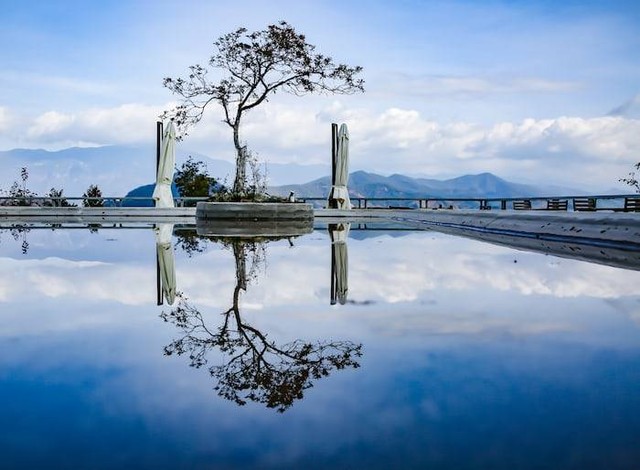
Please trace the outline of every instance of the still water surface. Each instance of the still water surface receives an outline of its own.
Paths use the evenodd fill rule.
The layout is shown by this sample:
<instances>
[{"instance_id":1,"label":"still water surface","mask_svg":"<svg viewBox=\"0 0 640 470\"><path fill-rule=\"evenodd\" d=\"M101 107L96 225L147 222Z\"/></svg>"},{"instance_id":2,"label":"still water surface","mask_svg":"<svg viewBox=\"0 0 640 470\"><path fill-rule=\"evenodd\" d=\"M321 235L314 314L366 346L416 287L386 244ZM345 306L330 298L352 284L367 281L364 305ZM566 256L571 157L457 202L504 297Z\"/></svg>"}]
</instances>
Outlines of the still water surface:
<instances>
[{"instance_id":1,"label":"still water surface","mask_svg":"<svg viewBox=\"0 0 640 470\"><path fill-rule=\"evenodd\" d=\"M332 273L332 238L325 228L292 240L234 242L199 238L177 226L172 242L178 295L173 304L157 305L156 236L152 226L125 229L33 229L25 233L0 232L0 454L5 468L638 468L640 446L640 272L532 253L433 232L359 230L354 225L342 250L348 252L347 286ZM346 297L335 293L348 288Z\"/></svg>"}]
</instances>

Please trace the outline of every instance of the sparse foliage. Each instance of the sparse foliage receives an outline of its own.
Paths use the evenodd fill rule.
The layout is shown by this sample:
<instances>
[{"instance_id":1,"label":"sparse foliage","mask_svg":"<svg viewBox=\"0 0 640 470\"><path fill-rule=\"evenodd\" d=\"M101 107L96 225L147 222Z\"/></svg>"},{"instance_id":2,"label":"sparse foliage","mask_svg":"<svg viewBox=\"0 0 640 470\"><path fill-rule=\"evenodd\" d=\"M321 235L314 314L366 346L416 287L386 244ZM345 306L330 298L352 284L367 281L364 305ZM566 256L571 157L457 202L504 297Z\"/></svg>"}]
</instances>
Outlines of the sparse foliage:
<instances>
[{"instance_id":1,"label":"sparse foliage","mask_svg":"<svg viewBox=\"0 0 640 470\"><path fill-rule=\"evenodd\" d=\"M3 204L10 206L30 206L34 204L33 198L38 195L27 188L27 183L29 176L28 170L25 166L20 169L20 178L21 182L14 181L7 194L10 199L6 200Z\"/></svg>"},{"instance_id":2,"label":"sparse foliage","mask_svg":"<svg viewBox=\"0 0 640 470\"><path fill-rule=\"evenodd\" d=\"M175 246L183 251L191 258L196 254L205 252L207 248L208 240L205 238L198 235L196 230L182 229L173 233L176 239Z\"/></svg>"},{"instance_id":3,"label":"sparse foliage","mask_svg":"<svg viewBox=\"0 0 640 470\"><path fill-rule=\"evenodd\" d=\"M69 202L63 195L63 189L51 188L49 192L46 196L47 198L44 203L45 206L62 207L76 207L76 205Z\"/></svg>"},{"instance_id":4,"label":"sparse foliage","mask_svg":"<svg viewBox=\"0 0 640 470\"><path fill-rule=\"evenodd\" d=\"M634 165L635 171L631 171L626 178L621 178L619 181L624 183L632 187L636 192L640 193L640 183L636 177L636 171L640 170L640 161Z\"/></svg>"},{"instance_id":5,"label":"sparse foliage","mask_svg":"<svg viewBox=\"0 0 640 470\"><path fill-rule=\"evenodd\" d=\"M19 225L13 225L9 228L0 230L0 235L6 231L8 231L12 237L16 242L21 242L21 251L23 255L27 254L30 246L27 237L27 235L31 229L25 226Z\"/></svg>"},{"instance_id":6,"label":"sparse foliage","mask_svg":"<svg viewBox=\"0 0 640 470\"><path fill-rule=\"evenodd\" d=\"M247 193L246 170L248 154L246 145L240 140L240 124L245 113L261 104L278 91L301 95L312 93L331 93L348 94L364 91L364 80L358 77L363 68L335 63L332 58L316 52L315 47L307 42L305 35L299 33L286 22L282 21L277 24L270 25L264 30L250 32L245 28L240 28L217 39L214 43L214 52L209 61L208 66L192 65L186 78L164 78L163 85L181 98L182 102L175 108L164 113L162 117L174 119L180 135L184 137L190 127L196 124L202 119L205 109L213 102L220 104L224 112L224 122L232 129L234 146L236 151L236 172L232 192L239 194ZM217 80L209 77L210 70L223 71L222 78Z\"/></svg>"},{"instance_id":7,"label":"sparse foliage","mask_svg":"<svg viewBox=\"0 0 640 470\"><path fill-rule=\"evenodd\" d=\"M258 198L261 195L265 195L267 192L267 180L266 165L263 171L256 155L246 148L247 156L247 163L250 171L251 181L248 187L248 194L254 199Z\"/></svg>"}]
</instances>

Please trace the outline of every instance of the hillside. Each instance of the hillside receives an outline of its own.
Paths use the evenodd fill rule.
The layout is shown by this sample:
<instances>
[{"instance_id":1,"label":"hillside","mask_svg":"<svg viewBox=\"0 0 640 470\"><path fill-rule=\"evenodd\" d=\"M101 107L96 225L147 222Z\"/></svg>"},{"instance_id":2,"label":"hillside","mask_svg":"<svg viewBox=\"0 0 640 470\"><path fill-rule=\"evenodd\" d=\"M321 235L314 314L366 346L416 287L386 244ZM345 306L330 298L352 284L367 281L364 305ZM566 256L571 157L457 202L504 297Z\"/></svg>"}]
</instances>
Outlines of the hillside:
<instances>
[{"instance_id":1,"label":"hillside","mask_svg":"<svg viewBox=\"0 0 640 470\"><path fill-rule=\"evenodd\" d=\"M46 194L52 187L64 189L65 196L79 196L92 184L97 184L105 196L121 197L136 188L149 184L154 180L155 168L155 149L151 147L106 146L93 148L70 148L54 152L35 149L18 149L0 152L0 189L8 189L13 181L19 180L20 167L27 167L29 172L28 188L40 194ZM349 186L350 194L354 197L399 197L414 198L431 196L441 198L452 197L500 197L545 196L585 193L580 189L556 188L520 184L504 180L490 173L463 176L446 180L413 177L397 174L385 176L363 171L355 171L350 175ZM267 173L270 183L269 191L273 194L288 195L291 190L299 197L327 197L330 188L329 167L322 165L267 164ZM177 161L179 166L190 155L206 163L209 173L223 182L232 180L234 171L233 163L214 159L178 148ZM140 195L149 193L148 187ZM317 175L328 175L318 179Z\"/></svg>"},{"instance_id":2,"label":"hillside","mask_svg":"<svg viewBox=\"0 0 640 470\"><path fill-rule=\"evenodd\" d=\"M547 196L558 195L563 192L572 193L581 192L570 188L546 188L509 182L490 173L484 173L476 175L468 175L446 180L440 180L421 178L417 178L396 174L387 177L362 171L356 171L350 175L348 187L351 197L382 198L386 197L395 198L417 198L421 197L456 198L466 197L471 198L485 197L494 198L504 197ZM326 176L305 184L289 185L270 188L272 194L286 195L293 190L297 197L327 197L330 187L330 178Z\"/></svg>"},{"instance_id":3,"label":"hillside","mask_svg":"<svg viewBox=\"0 0 640 470\"><path fill-rule=\"evenodd\" d=\"M0 152L0 189L8 189L12 183L20 178L20 168L26 167L29 173L28 188L39 194L47 193L52 187L64 189L65 196L80 196L91 184L97 184L105 196L121 197L133 188L147 184L155 179L155 146L134 147L130 146L105 146L89 148L69 148L57 151L48 151L40 149L16 149ZM305 182L330 171L329 165L269 164L265 167L268 179L271 185ZM181 165L189 155L206 163L209 173L221 181L233 181L234 171L234 164L225 160L215 159L178 147L176 153L177 165Z\"/></svg>"}]
</instances>

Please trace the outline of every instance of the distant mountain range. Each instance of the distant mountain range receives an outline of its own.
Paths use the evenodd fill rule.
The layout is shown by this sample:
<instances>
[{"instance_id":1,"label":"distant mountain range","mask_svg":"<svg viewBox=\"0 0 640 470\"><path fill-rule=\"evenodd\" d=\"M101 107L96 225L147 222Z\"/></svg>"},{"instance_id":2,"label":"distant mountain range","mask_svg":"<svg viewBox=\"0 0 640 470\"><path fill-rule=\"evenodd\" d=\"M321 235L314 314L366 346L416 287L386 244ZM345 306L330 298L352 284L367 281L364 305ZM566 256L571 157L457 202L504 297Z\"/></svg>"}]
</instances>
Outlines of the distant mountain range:
<instances>
[{"instance_id":1,"label":"distant mountain range","mask_svg":"<svg viewBox=\"0 0 640 470\"><path fill-rule=\"evenodd\" d=\"M447 180L416 178L396 174L388 177L362 171L356 171L350 175L348 187L351 197L374 198L423 198L427 197L442 198L499 198L549 196L557 196L581 193L575 189L552 187L539 187L509 182L490 173L484 173L476 175L467 175ZM328 175L305 184L286 185L268 188L268 192L273 195L287 196L292 190L298 198L326 198L331 186ZM155 187L152 183L132 189L127 195L131 197L150 197Z\"/></svg>"},{"instance_id":2,"label":"distant mountain range","mask_svg":"<svg viewBox=\"0 0 640 470\"><path fill-rule=\"evenodd\" d=\"M105 197L121 197L126 194L144 197L152 195L155 170L155 147L108 146L95 148L71 148L55 152L20 149L0 152L0 189L8 189L14 181L20 181L20 167L27 167L29 171L28 189L44 195L53 187L63 189L66 196L81 196L91 184L97 184ZM499 197L544 196L585 193L582 189L526 185L507 181L489 173L463 176L446 180L412 177L398 174L387 176L356 170L350 176L348 187L352 197L397 197L414 198L431 196L440 198L455 197ZM327 197L330 187L330 165L269 164L267 168L270 194L288 195L291 190L299 197ZM177 164L184 162L189 155L206 163L209 173L227 184L233 180L234 164L177 148Z\"/></svg>"},{"instance_id":3,"label":"distant mountain range","mask_svg":"<svg viewBox=\"0 0 640 470\"><path fill-rule=\"evenodd\" d=\"M534 186L510 182L489 173L484 173L476 175L468 175L446 180L441 180L422 178L413 178L408 176L396 174L387 177L363 171L356 171L350 175L348 186L350 197L383 198L422 198L426 197L449 198L477 198L481 197L494 198L549 196L555 196L582 193L579 189L571 188ZM332 182L328 176L303 184L293 184L270 188L271 193L279 195L288 195L291 190L298 197L327 197Z\"/></svg>"},{"instance_id":4,"label":"distant mountain range","mask_svg":"<svg viewBox=\"0 0 640 470\"><path fill-rule=\"evenodd\" d=\"M105 146L90 148L70 148L58 151L48 151L40 149L17 149L6 151L0 151L0 189L8 189L14 181L20 181L20 167L26 167L29 173L28 188L40 194L46 194L52 187L64 189L65 196L81 196L91 184L97 184L105 196L121 197L133 188L155 181L155 147ZM277 185L306 182L321 175L330 173L330 165L307 165L270 163L267 167L267 176L270 185ZM233 182L235 165L230 162L187 151L178 147L176 157L177 165L181 165L190 155L206 163L209 173L222 182Z\"/></svg>"}]
</instances>

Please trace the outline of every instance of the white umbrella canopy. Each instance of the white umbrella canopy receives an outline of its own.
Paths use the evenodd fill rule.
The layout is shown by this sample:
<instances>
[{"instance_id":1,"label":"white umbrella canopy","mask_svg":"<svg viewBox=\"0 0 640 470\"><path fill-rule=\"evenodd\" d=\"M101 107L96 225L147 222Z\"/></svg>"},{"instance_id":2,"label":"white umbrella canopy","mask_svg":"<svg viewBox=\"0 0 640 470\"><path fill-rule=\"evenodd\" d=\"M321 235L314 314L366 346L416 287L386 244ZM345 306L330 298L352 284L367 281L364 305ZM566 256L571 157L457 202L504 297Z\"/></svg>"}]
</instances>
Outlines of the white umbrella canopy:
<instances>
[{"instance_id":1,"label":"white umbrella canopy","mask_svg":"<svg viewBox=\"0 0 640 470\"><path fill-rule=\"evenodd\" d=\"M336 201L336 205L338 209L351 209L351 205L347 187L349 174L348 170L349 150L349 133L346 124L342 124L339 128L337 140L337 151L335 155L335 179L333 183L329 199Z\"/></svg>"},{"instance_id":2,"label":"white umbrella canopy","mask_svg":"<svg viewBox=\"0 0 640 470\"><path fill-rule=\"evenodd\" d=\"M330 228L329 232L332 242L332 286L333 290L331 303L333 304L337 301L343 305L347 302L348 284L348 258L347 241L350 228L350 223L340 223Z\"/></svg>"},{"instance_id":3,"label":"white umbrella canopy","mask_svg":"<svg viewBox=\"0 0 640 470\"><path fill-rule=\"evenodd\" d=\"M162 292L165 300L170 305L174 304L176 293L176 279L174 253L172 242L173 224L163 223L157 225L155 229L156 245L158 261L159 266Z\"/></svg>"},{"instance_id":4,"label":"white umbrella canopy","mask_svg":"<svg viewBox=\"0 0 640 470\"><path fill-rule=\"evenodd\" d=\"M176 130L172 120L165 130L162 141L160 158L155 188L152 196L155 201L155 207L174 207L173 195L171 188L173 180L175 161L175 152Z\"/></svg>"}]
</instances>

